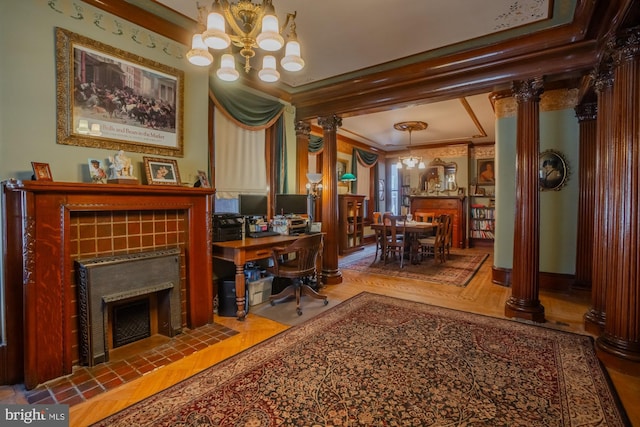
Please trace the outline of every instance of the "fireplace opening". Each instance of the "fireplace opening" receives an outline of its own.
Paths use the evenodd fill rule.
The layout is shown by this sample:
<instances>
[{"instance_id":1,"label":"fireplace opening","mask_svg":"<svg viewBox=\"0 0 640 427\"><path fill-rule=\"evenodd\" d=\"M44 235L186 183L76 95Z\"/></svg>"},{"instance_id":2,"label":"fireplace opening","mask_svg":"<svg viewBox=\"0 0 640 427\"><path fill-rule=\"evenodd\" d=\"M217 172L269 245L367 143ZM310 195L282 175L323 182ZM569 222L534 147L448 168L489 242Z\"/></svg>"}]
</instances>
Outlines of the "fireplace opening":
<instances>
[{"instance_id":1,"label":"fireplace opening","mask_svg":"<svg viewBox=\"0 0 640 427\"><path fill-rule=\"evenodd\" d=\"M173 337L181 332L180 275L180 248L86 259L76 261L76 269L78 276L78 294L80 329L80 363L91 366L104 362L109 361L109 350L158 334Z\"/></svg>"},{"instance_id":2,"label":"fireplace opening","mask_svg":"<svg viewBox=\"0 0 640 427\"><path fill-rule=\"evenodd\" d=\"M112 347L117 348L151 336L151 321L149 299L145 299L114 305L112 321L113 334Z\"/></svg>"}]
</instances>

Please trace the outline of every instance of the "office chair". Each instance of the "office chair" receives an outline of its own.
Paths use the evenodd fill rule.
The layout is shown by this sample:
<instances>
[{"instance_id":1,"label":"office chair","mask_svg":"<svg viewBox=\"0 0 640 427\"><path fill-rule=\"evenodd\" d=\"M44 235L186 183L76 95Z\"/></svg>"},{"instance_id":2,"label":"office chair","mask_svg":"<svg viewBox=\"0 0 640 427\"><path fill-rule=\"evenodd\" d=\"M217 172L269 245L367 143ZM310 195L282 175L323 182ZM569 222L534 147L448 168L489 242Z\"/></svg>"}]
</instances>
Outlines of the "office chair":
<instances>
[{"instance_id":1,"label":"office chair","mask_svg":"<svg viewBox=\"0 0 640 427\"><path fill-rule=\"evenodd\" d=\"M316 262L319 254L323 246L323 234L315 234L301 237L285 247L277 247L272 249L273 266L268 269L275 277L290 279L293 283L288 286L281 292L275 295L270 296L270 302L272 306L279 300L291 295L295 295L297 315L302 315L300 304L301 295L308 295L315 299L320 299L324 300L324 305L328 304L327 296L320 294L308 285L312 279L318 281L318 273L316 267Z\"/></svg>"}]
</instances>

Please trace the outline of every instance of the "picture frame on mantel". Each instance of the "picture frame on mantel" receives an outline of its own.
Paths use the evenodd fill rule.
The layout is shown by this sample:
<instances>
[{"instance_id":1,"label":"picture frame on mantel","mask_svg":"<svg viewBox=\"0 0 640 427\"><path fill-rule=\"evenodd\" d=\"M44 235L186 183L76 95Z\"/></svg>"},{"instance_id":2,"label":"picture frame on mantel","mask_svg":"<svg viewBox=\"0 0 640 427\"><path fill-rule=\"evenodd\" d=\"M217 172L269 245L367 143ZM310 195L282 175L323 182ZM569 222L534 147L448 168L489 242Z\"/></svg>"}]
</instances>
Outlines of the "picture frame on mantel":
<instances>
[{"instance_id":1,"label":"picture frame on mantel","mask_svg":"<svg viewBox=\"0 0 640 427\"><path fill-rule=\"evenodd\" d=\"M147 157L143 157L144 167L147 180L147 184L152 185L175 185L173 186L181 185L181 182L177 162L175 159L168 159Z\"/></svg>"},{"instance_id":2,"label":"picture frame on mantel","mask_svg":"<svg viewBox=\"0 0 640 427\"><path fill-rule=\"evenodd\" d=\"M183 157L183 136L184 72L94 40L61 28L56 28L57 143L62 144L179 157Z\"/></svg>"}]
</instances>

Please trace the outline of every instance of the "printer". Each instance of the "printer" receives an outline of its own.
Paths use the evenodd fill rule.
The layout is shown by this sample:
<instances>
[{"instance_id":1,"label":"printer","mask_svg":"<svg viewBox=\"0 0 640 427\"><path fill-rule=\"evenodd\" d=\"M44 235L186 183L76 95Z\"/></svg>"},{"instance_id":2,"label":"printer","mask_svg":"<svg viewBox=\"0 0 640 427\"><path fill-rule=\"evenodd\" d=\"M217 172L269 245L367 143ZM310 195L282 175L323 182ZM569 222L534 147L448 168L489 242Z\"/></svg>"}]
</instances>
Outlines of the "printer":
<instances>
[{"instance_id":1,"label":"printer","mask_svg":"<svg viewBox=\"0 0 640 427\"><path fill-rule=\"evenodd\" d=\"M244 218L241 214L233 213L218 212L213 214L213 241L216 242L238 240L242 240L242 235L244 220Z\"/></svg>"}]
</instances>

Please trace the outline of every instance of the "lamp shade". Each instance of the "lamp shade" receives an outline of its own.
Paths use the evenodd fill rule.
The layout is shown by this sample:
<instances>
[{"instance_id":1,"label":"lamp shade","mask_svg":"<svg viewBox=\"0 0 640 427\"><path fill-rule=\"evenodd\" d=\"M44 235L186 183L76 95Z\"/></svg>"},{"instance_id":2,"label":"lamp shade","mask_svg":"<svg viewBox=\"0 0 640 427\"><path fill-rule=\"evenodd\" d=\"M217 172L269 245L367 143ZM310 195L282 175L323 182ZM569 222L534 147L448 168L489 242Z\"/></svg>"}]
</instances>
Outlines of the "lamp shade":
<instances>
[{"instance_id":1,"label":"lamp shade","mask_svg":"<svg viewBox=\"0 0 640 427\"><path fill-rule=\"evenodd\" d=\"M316 184L320 183L322 179L322 174L320 173L307 173L306 176L310 183Z\"/></svg>"},{"instance_id":2,"label":"lamp shade","mask_svg":"<svg viewBox=\"0 0 640 427\"><path fill-rule=\"evenodd\" d=\"M262 20L262 31L258 36L256 40L260 48L267 51L278 51L284 44L284 40L279 33L279 26L277 17L274 15L265 15Z\"/></svg>"},{"instance_id":3,"label":"lamp shade","mask_svg":"<svg viewBox=\"0 0 640 427\"><path fill-rule=\"evenodd\" d=\"M276 69L276 61L274 56L270 55L266 55L263 59L263 68L258 72L259 77L262 81L269 82L274 82L279 80L280 76L279 72Z\"/></svg>"},{"instance_id":4,"label":"lamp shade","mask_svg":"<svg viewBox=\"0 0 640 427\"><path fill-rule=\"evenodd\" d=\"M221 58L221 63L220 67L217 71L217 75L221 80L226 81L234 81L239 78L239 74L235 67L235 60L233 54L223 54Z\"/></svg>"},{"instance_id":5,"label":"lamp shade","mask_svg":"<svg viewBox=\"0 0 640 427\"><path fill-rule=\"evenodd\" d=\"M349 182L356 181L356 176L350 173L345 173L341 178L340 180L344 182Z\"/></svg>"}]
</instances>

